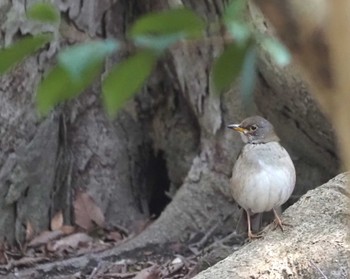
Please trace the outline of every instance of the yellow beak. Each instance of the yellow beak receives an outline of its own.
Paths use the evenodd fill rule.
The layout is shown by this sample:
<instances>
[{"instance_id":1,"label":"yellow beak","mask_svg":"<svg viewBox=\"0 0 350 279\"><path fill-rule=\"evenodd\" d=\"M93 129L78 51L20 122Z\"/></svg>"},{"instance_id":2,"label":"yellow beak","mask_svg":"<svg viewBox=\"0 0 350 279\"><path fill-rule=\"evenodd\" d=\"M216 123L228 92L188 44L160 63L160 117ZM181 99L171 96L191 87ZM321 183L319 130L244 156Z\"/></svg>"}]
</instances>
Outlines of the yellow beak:
<instances>
[{"instance_id":1,"label":"yellow beak","mask_svg":"<svg viewBox=\"0 0 350 279\"><path fill-rule=\"evenodd\" d=\"M227 126L227 128L235 130L235 131L243 133L246 132L246 129L239 126L241 125L238 124L231 124Z\"/></svg>"}]
</instances>

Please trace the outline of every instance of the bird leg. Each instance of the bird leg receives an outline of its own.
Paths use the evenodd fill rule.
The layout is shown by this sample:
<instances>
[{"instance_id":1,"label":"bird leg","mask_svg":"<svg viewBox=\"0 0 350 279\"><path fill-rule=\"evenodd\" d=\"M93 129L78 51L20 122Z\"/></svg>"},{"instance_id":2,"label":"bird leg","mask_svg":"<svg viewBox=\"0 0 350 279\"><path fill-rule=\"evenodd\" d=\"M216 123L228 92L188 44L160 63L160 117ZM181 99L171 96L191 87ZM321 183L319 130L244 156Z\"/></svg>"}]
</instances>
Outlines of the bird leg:
<instances>
[{"instance_id":1,"label":"bird leg","mask_svg":"<svg viewBox=\"0 0 350 279\"><path fill-rule=\"evenodd\" d=\"M251 240L259 238L261 238L261 235L259 235L252 233L251 226L251 221L249 212L246 210L245 210L247 215L247 219L248 231L248 239Z\"/></svg>"},{"instance_id":2,"label":"bird leg","mask_svg":"<svg viewBox=\"0 0 350 279\"><path fill-rule=\"evenodd\" d=\"M288 226L292 226L292 225L285 223L283 223L276 210L274 208L272 209L275 217L274 224L275 222L276 227L279 227L283 233L284 230L283 225Z\"/></svg>"}]
</instances>

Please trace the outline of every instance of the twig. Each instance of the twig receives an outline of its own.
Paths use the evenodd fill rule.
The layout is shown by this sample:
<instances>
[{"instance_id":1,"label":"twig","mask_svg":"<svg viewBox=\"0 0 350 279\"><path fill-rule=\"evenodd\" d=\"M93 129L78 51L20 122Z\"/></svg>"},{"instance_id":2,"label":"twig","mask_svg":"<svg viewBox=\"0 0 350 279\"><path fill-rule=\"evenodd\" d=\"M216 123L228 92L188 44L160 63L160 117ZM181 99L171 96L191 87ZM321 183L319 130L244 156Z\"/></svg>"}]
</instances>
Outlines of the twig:
<instances>
[{"instance_id":1,"label":"twig","mask_svg":"<svg viewBox=\"0 0 350 279\"><path fill-rule=\"evenodd\" d=\"M104 273L103 278L120 278L122 279L134 277L140 272L131 272L129 273L111 273L105 274Z\"/></svg>"},{"instance_id":2,"label":"twig","mask_svg":"<svg viewBox=\"0 0 350 279\"><path fill-rule=\"evenodd\" d=\"M313 267L317 269L323 277L323 278L328 279L326 275L321 271L319 267L317 267L315 263L313 261L309 260L309 261Z\"/></svg>"},{"instance_id":3,"label":"twig","mask_svg":"<svg viewBox=\"0 0 350 279\"><path fill-rule=\"evenodd\" d=\"M207 242L209 238L213 235L215 231L218 227L219 226L219 222L217 223L212 227L208 230L201 240L195 244L199 249L203 247Z\"/></svg>"},{"instance_id":4,"label":"twig","mask_svg":"<svg viewBox=\"0 0 350 279\"><path fill-rule=\"evenodd\" d=\"M88 279L93 279L96 274L100 268L101 266L101 262L98 263L98 264L93 270L89 276Z\"/></svg>"}]
</instances>

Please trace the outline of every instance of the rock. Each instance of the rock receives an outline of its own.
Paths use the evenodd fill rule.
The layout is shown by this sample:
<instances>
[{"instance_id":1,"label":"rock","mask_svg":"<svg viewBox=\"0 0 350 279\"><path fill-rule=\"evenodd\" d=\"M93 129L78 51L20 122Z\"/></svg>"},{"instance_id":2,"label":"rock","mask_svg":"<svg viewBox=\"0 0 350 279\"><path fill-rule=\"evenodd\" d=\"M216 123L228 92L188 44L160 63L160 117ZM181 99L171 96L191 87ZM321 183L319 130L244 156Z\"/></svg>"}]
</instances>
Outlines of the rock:
<instances>
[{"instance_id":1,"label":"rock","mask_svg":"<svg viewBox=\"0 0 350 279\"><path fill-rule=\"evenodd\" d=\"M279 230L272 230L273 225L269 226L265 235L262 239L256 240L244 246L239 250L215 265L197 275L194 279L201 279L214 278L218 279L235 278L349 278L350 262L350 249L348 235L349 221L349 202L350 194L346 188L350 180L350 173L339 175L320 187L309 191L296 203L285 211L282 217L285 222L293 226L287 227L283 233Z\"/></svg>"}]
</instances>

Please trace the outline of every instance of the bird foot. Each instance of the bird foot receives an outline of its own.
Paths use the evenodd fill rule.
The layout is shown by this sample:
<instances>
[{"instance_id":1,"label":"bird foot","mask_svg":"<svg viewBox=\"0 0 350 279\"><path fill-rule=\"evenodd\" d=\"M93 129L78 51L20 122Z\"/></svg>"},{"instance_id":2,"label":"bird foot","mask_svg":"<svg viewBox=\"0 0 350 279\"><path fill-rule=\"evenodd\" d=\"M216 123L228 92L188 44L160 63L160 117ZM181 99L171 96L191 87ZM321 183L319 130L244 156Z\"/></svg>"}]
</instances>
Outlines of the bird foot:
<instances>
[{"instance_id":1,"label":"bird foot","mask_svg":"<svg viewBox=\"0 0 350 279\"><path fill-rule=\"evenodd\" d=\"M276 229L279 227L280 228L283 233L284 231L284 226L292 227L294 226L288 223L282 222L282 221L280 218L276 218L273 223L275 224L273 225L275 225L273 229L275 230Z\"/></svg>"},{"instance_id":2,"label":"bird foot","mask_svg":"<svg viewBox=\"0 0 350 279\"><path fill-rule=\"evenodd\" d=\"M251 240L262 238L262 236L263 236L261 232L256 234L255 234L250 231L248 231L248 241L253 241Z\"/></svg>"},{"instance_id":3,"label":"bird foot","mask_svg":"<svg viewBox=\"0 0 350 279\"><path fill-rule=\"evenodd\" d=\"M284 227L282 226L288 226L292 227L292 225L284 222L282 222L281 218L280 218L275 209L273 209L273 212L275 216L275 220L274 221L275 226L274 230L275 229L278 227L280 228L282 232L284 231Z\"/></svg>"}]
</instances>

